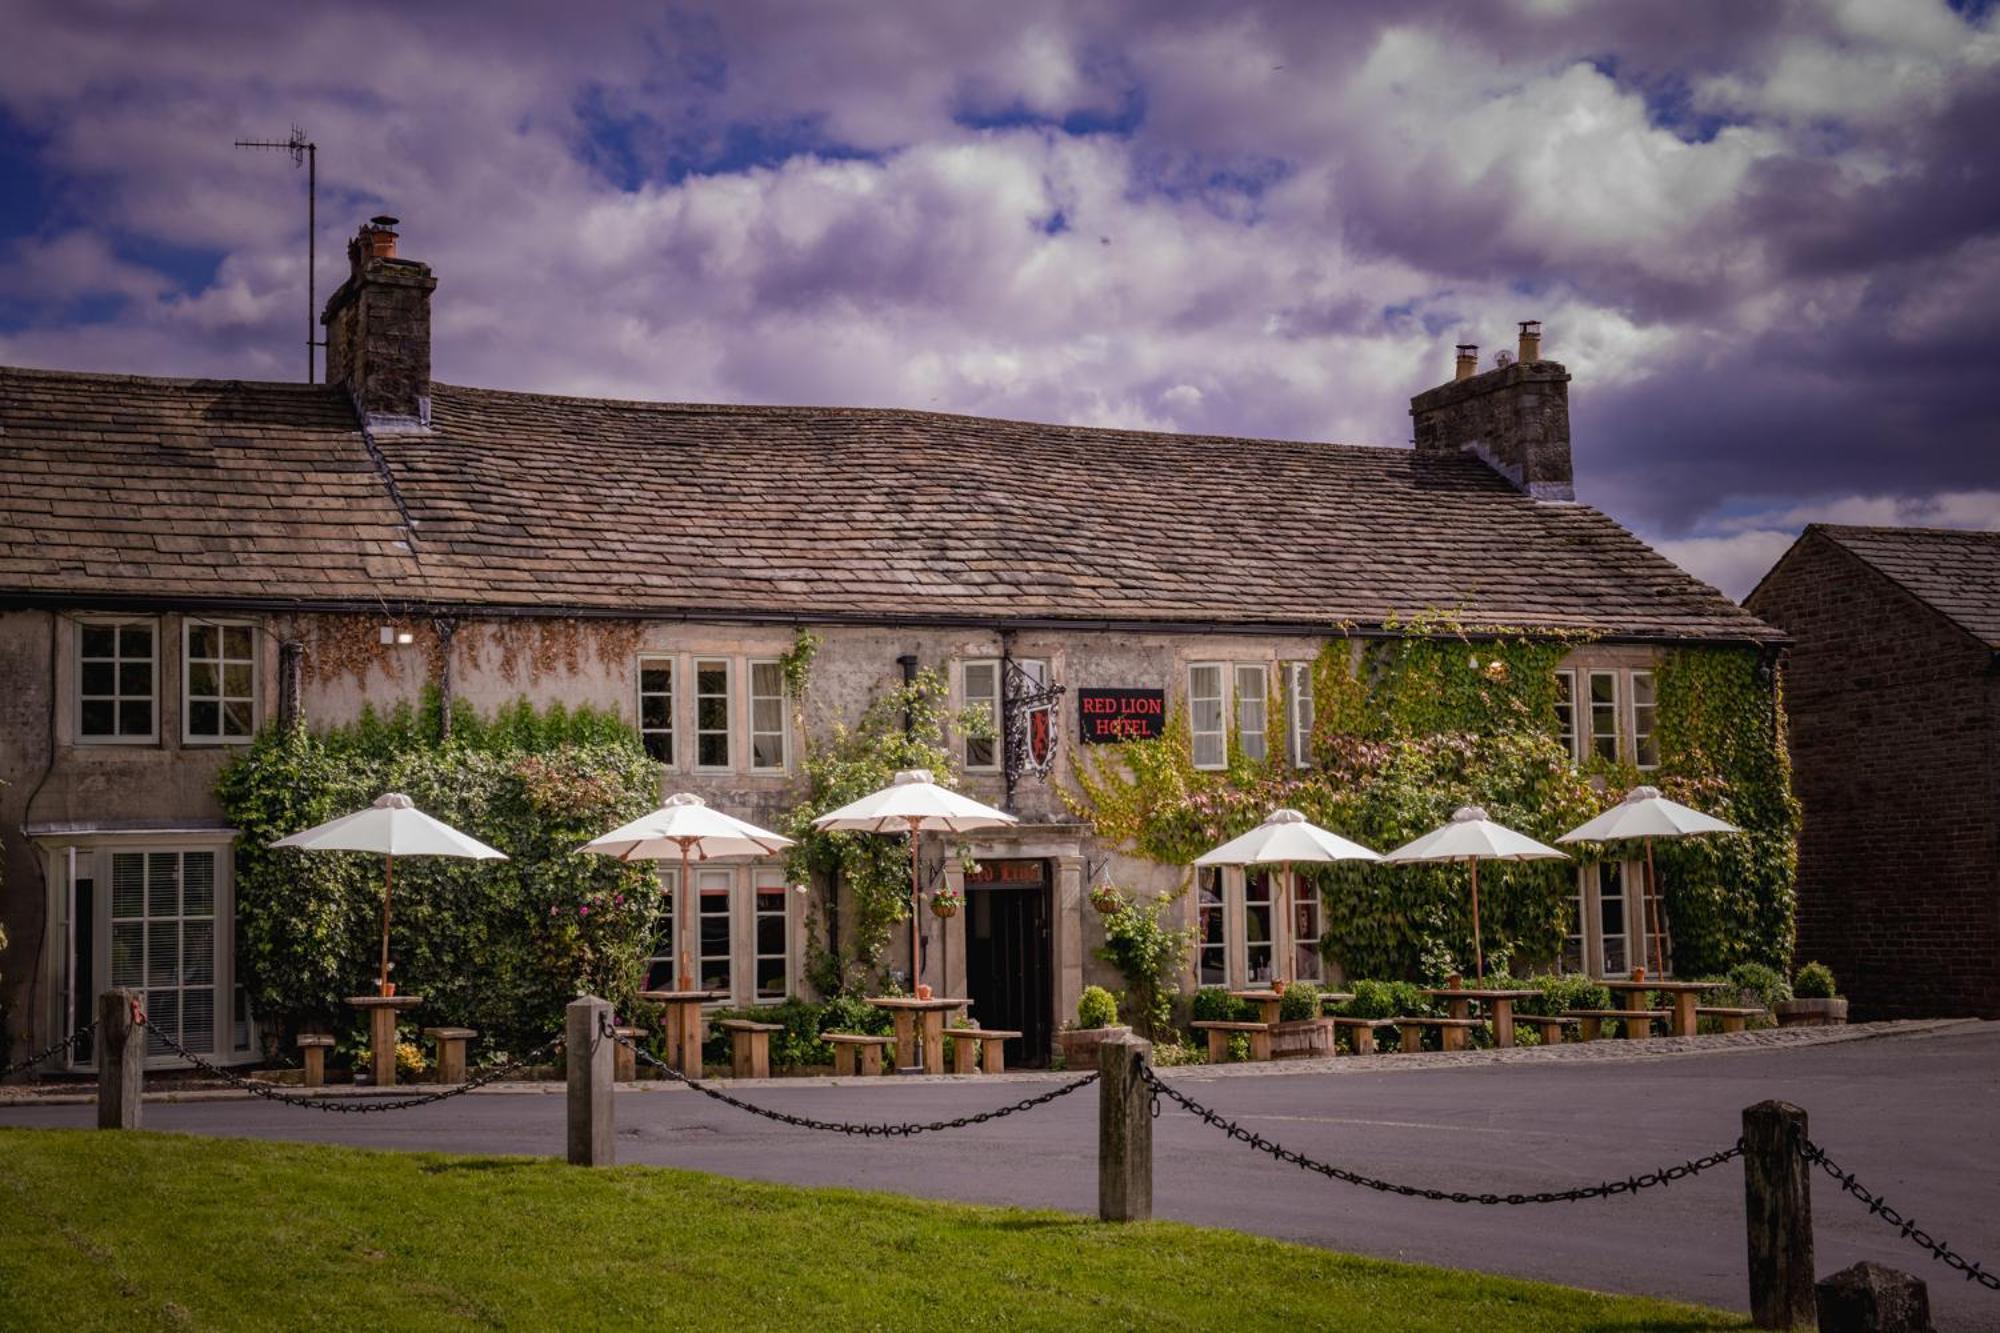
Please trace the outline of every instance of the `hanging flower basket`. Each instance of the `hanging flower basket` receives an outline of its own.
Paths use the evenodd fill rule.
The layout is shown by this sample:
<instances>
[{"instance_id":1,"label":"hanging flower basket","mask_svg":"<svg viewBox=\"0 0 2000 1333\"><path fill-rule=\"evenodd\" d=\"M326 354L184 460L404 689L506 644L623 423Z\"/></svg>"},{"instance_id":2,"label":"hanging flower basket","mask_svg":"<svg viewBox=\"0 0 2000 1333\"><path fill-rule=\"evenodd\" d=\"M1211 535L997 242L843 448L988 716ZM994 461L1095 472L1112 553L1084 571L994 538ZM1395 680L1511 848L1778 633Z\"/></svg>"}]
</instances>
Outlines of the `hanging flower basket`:
<instances>
[{"instance_id":1,"label":"hanging flower basket","mask_svg":"<svg viewBox=\"0 0 2000 1333\"><path fill-rule=\"evenodd\" d=\"M957 891L945 887L933 895L930 902L931 911L939 918L948 919L958 914L963 905L962 897Z\"/></svg>"},{"instance_id":2,"label":"hanging flower basket","mask_svg":"<svg viewBox=\"0 0 2000 1333\"><path fill-rule=\"evenodd\" d=\"M1101 914L1109 914L1120 910L1125 904L1122 896L1114 884L1102 883L1092 889L1089 898L1091 906Z\"/></svg>"}]
</instances>

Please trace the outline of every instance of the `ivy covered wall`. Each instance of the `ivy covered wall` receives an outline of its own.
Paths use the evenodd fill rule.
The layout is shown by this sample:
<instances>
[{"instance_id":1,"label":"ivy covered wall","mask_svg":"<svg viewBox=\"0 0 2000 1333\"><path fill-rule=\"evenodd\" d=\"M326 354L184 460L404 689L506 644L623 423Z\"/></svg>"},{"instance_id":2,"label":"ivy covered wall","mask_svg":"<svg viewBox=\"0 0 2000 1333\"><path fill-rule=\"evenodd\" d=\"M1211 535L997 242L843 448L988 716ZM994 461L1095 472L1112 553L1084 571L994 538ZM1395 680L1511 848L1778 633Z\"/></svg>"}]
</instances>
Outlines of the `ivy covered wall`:
<instances>
[{"instance_id":1,"label":"ivy covered wall","mask_svg":"<svg viewBox=\"0 0 2000 1333\"><path fill-rule=\"evenodd\" d=\"M1249 760L1232 743L1226 772L1193 768L1186 713L1178 708L1159 739L1093 747L1072 756L1073 806L1103 835L1156 862L1180 866L1283 806L1382 851L1442 824L1462 804L1480 804L1498 821L1548 842L1644 783L1744 828L1743 835L1658 844L1658 862L1678 973L1696 976L1749 960L1785 965L1791 945L1797 823L1774 680L1754 649L1690 648L1665 651L1657 663L1659 768L1647 772L1595 758L1574 765L1558 734L1556 670L1586 639L1512 634L1473 638L1440 621L1405 625L1406 639L1330 640L1313 665L1314 723L1309 767L1293 767L1275 740L1268 760ZM1470 910L1465 867L1346 864L1300 874L1323 890L1324 951L1351 975L1411 976L1472 957ZM1544 861L1481 867L1482 925L1488 963L1557 959L1573 906L1575 864ZM1608 848L1579 847L1577 860L1602 859ZM1285 717L1281 699L1272 699L1269 716Z\"/></svg>"}]
</instances>

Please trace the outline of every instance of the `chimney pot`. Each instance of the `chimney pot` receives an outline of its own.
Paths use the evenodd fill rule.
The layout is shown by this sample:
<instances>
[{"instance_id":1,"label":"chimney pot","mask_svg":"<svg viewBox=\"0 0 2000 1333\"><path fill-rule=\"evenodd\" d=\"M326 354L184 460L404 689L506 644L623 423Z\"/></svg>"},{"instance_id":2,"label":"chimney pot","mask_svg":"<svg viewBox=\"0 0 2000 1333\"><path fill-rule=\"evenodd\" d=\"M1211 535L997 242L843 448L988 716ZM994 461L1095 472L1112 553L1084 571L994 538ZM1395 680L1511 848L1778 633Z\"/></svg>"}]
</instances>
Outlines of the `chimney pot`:
<instances>
[{"instance_id":1,"label":"chimney pot","mask_svg":"<svg viewBox=\"0 0 2000 1333\"><path fill-rule=\"evenodd\" d=\"M426 264L396 259L397 218L380 214L359 228L349 246L350 277L330 298L320 320L327 330L327 375L328 383L345 386L368 430L387 431L428 428L430 400L430 295L437 282Z\"/></svg>"},{"instance_id":2,"label":"chimney pot","mask_svg":"<svg viewBox=\"0 0 2000 1333\"><path fill-rule=\"evenodd\" d=\"M1470 378L1477 372L1478 348L1477 344L1458 344L1456 347L1455 380L1464 380Z\"/></svg>"},{"instance_id":3,"label":"chimney pot","mask_svg":"<svg viewBox=\"0 0 2000 1333\"><path fill-rule=\"evenodd\" d=\"M1519 323L1519 337L1518 360L1523 363L1531 363L1541 360L1541 322L1537 320L1526 320Z\"/></svg>"}]
</instances>

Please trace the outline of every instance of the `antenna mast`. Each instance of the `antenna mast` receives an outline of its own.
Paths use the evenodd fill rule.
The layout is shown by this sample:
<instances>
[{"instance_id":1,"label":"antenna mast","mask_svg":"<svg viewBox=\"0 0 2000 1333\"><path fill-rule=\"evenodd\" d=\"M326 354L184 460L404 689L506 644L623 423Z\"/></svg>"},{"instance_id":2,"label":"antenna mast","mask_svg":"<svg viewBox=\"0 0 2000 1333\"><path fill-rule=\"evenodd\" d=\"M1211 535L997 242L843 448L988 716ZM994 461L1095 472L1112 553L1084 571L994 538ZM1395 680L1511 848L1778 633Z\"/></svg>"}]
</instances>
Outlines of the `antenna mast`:
<instances>
[{"instance_id":1,"label":"antenna mast","mask_svg":"<svg viewBox=\"0 0 2000 1333\"><path fill-rule=\"evenodd\" d=\"M316 293L316 144L306 139L304 130L294 124L287 140L236 140L234 146L240 149L282 150L289 152L296 167L303 165L308 169L308 336L306 343L308 350L308 385L316 382L316 349L326 346L317 336L318 320Z\"/></svg>"}]
</instances>

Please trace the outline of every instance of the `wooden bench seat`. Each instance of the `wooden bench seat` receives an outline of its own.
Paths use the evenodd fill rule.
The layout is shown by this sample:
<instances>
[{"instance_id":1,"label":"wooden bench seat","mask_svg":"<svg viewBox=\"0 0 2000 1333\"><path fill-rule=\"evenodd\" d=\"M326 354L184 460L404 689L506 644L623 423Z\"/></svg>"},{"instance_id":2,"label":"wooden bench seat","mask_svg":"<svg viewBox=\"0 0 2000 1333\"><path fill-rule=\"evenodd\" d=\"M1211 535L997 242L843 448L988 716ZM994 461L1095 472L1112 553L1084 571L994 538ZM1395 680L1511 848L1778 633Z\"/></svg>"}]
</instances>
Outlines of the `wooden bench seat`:
<instances>
[{"instance_id":1,"label":"wooden bench seat","mask_svg":"<svg viewBox=\"0 0 2000 1333\"><path fill-rule=\"evenodd\" d=\"M1596 1040L1601 1034L1603 1022L1616 1021L1624 1024L1622 1030L1624 1037L1635 1039L1650 1036L1653 1023L1665 1024L1670 1030L1674 1012L1669 1009L1604 1009L1566 1011L1564 1018L1578 1022L1581 1040Z\"/></svg>"},{"instance_id":2,"label":"wooden bench seat","mask_svg":"<svg viewBox=\"0 0 2000 1333\"><path fill-rule=\"evenodd\" d=\"M952 1043L954 1072L961 1074L994 1074L1005 1071L1004 1043L1008 1040L1021 1038L1022 1032L977 1028L948 1028L944 1034Z\"/></svg>"},{"instance_id":3,"label":"wooden bench seat","mask_svg":"<svg viewBox=\"0 0 2000 1333\"><path fill-rule=\"evenodd\" d=\"M335 1040L331 1035L304 1033L297 1038L297 1044L303 1054L303 1086L310 1088L321 1087L324 1082L324 1063L326 1051L335 1045Z\"/></svg>"},{"instance_id":4,"label":"wooden bench seat","mask_svg":"<svg viewBox=\"0 0 2000 1333\"><path fill-rule=\"evenodd\" d=\"M1195 1022L1192 1027L1207 1033L1208 1055L1209 1062L1219 1064L1227 1061L1230 1037L1239 1034L1248 1036L1252 1061L1265 1061L1271 1059L1271 1045L1270 1024L1259 1022L1236 1022L1212 1020Z\"/></svg>"},{"instance_id":5,"label":"wooden bench seat","mask_svg":"<svg viewBox=\"0 0 2000 1333\"><path fill-rule=\"evenodd\" d=\"M833 1047L835 1075L852 1076L858 1073L865 1076L876 1076L883 1072L884 1051L894 1042L892 1036L864 1034L827 1032L821 1037Z\"/></svg>"},{"instance_id":6,"label":"wooden bench seat","mask_svg":"<svg viewBox=\"0 0 2000 1333\"><path fill-rule=\"evenodd\" d=\"M1699 1006L1694 1009L1697 1017L1710 1017L1718 1019L1723 1033L1745 1032L1749 1020L1768 1016L1766 1009L1752 1007L1747 1008Z\"/></svg>"},{"instance_id":7,"label":"wooden bench seat","mask_svg":"<svg viewBox=\"0 0 2000 1333\"><path fill-rule=\"evenodd\" d=\"M1517 1012L1514 1016L1514 1023L1534 1028L1543 1045L1557 1045L1563 1042L1565 1029L1573 1020L1561 1015L1524 1014Z\"/></svg>"},{"instance_id":8,"label":"wooden bench seat","mask_svg":"<svg viewBox=\"0 0 2000 1333\"><path fill-rule=\"evenodd\" d=\"M620 1040L614 1043L614 1082L632 1082L636 1080L636 1056L633 1045L644 1039L645 1029L634 1026L618 1026L613 1028L613 1032Z\"/></svg>"},{"instance_id":9,"label":"wooden bench seat","mask_svg":"<svg viewBox=\"0 0 2000 1333\"><path fill-rule=\"evenodd\" d=\"M1386 1018L1367 1018L1333 1015L1329 1018L1335 1028L1335 1049L1337 1054L1340 1033L1347 1033L1350 1049L1357 1054L1372 1053L1374 1049L1373 1035L1378 1029L1394 1027L1397 1020ZM1365 1036L1367 1040L1367 1051L1363 1050L1362 1043Z\"/></svg>"},{"instance_id":10,"label":"wooden bench seat","mask_svg":"<svg viewBox=\"0 0 2000 1333\"><path fill-rule=\"evenodd\" d=\"M769 1078L769 1034L786 1030L782 1024L770 1024L740 1019L717 1020L717 1027L728 1033L730 1038L732 1076L739 1078Z\"/></svg>"},{"instance_id":11,"label":"wooden bench seat","mask_svg":"<svg viewBox=\"0 0 2000 1333\"><path fill-rule=\"evenodd\" d=\"M1426 1027L1439 1029L1442 1050L1447 1051L1465 1050L1469 1030L1484 1025L1483 1020L1447 1018L1424 1016L1400 1016L1392 1020L1399 1031L1402 1051L1407 1052L1421 1052L1423 1031Z\"/></svg>"},{"instance_id":12,"label":"wooden bench seat","mask_svg":"<svg viewBox=\"0 0 2000 1333\"><path fill-rule=\"evenodd\" d=\"M436 1081L443 1084L455 1084L465 1082L467 1044L478 1036L477 1030L453 1027L434 1027L423 1029L424 1033L435 1040L437 1052Z\"/></svg>"}]
</instances>

